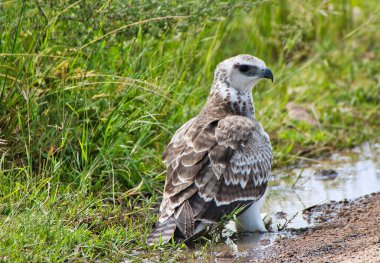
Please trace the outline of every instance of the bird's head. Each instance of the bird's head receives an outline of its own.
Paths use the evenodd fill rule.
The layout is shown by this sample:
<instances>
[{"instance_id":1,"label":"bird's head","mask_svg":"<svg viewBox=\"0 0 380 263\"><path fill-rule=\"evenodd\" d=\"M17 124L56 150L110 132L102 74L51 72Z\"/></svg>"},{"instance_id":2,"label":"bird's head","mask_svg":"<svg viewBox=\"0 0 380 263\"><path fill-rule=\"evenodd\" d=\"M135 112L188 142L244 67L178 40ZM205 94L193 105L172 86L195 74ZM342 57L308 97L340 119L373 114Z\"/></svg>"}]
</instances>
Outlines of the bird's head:
<instances>
[{"instance_id":1,"label":"bird's head","mask_svg":"<svg viewBox=\"0 0 380 263\"><path fill-rule=\"evenodd\" d=\"M225 60L219 64L216 69L214 79L214 83L223 82L228 83L229 86L242 91L250 91L260 80L265 78L273 80L273 75L271 71L262 60L253 56L249 55L239 55Z\"/></svg>"}]
</instances>

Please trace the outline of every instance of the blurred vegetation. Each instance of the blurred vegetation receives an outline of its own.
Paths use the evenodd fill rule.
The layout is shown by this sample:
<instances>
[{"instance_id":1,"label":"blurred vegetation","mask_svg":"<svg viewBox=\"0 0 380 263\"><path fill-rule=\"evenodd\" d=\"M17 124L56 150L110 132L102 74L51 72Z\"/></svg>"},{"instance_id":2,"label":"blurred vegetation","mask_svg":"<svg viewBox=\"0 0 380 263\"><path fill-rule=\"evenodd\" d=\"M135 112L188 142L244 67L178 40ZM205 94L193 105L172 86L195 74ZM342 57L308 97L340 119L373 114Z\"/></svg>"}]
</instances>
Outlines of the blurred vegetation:
<instances>
[{"instance_id":1,"label":"blurred vegetation","mask_svg":"<svg viewBox=\"0 0 380 263\"><path fill-rule=\"evenodd\" d=\"M198 1L85 1L56 0L52 1L5 1L0 3L0 261L30 261L75 262L100 260L119 261L123 259L156 256L157 261L174 260L171 250L158 252L144 247L145 237L155 220L154 210L163 187L166 172L159 156L175 130L200 110L207 97L216 64L225 58L244 53L252 54L263 59L275 74L275 84L261 83L253 92L258 119L270 135L274 147L275 167L291 164L342 148L354 146L364 141L378 139L380 124L380 92L379 17L380 5L377 0L367 1L342 0L330 1ZM311 114L318 124L294 120L285 107L290 101L298 104Z\"/></svg>"}]
</instances>

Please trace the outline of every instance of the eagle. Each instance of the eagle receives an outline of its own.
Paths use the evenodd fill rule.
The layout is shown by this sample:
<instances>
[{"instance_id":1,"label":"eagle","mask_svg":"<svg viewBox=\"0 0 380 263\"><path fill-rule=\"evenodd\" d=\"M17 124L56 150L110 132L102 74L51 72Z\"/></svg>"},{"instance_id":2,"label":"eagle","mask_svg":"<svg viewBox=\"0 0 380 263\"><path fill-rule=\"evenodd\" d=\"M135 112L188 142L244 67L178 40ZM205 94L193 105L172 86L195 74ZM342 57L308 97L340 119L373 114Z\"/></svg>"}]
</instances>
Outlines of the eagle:
<instances>
[{"instance_id":1,"label":"eagle","mask_svg":"<svg viewBox=\"0 0 380 263\"><path fill-rule=\"evenodd\" d=\"M219 63L215 71L213 84L206 103L199 115L189 120L178 129L167 146L163 153L163 159L167 166L167 174L162 201L159 211L159 218L147 239L147 245L167 242L173 238L178 241L190 238L202 232L208 225L217 223L226 215L238 210L238 219L240 227L243 231L267 231L260 216L259 208L269 180L272 161L272 151L269 137L255 117L255 110L252 98L252 88L262 79L273 79L273 73L260 58L244 54L229 58Z\"/></svg>"}]
</instances>

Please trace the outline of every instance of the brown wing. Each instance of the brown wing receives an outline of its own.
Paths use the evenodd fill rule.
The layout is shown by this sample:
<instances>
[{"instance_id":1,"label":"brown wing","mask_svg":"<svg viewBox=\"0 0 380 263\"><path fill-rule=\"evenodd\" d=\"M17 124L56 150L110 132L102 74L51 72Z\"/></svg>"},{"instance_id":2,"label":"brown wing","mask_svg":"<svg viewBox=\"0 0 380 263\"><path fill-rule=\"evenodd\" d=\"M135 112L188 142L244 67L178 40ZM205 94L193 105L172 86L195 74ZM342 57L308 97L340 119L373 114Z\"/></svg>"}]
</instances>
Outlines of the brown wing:
<instances>
[{"instance_id":1,"label":"brown wing","mask_svg":"<svg viewBox=\"0 0 380 263\"><path fill-rule=\"evenodd\" d=\"M240 204L251 203L261 197L265 190L271 163L271 151L269 141L258 122L250 118L234 115L222 119L204 121L194 118L182 126L176 133L164 152L163 157L168 166L168 170L163 199L160 209L159 223L163 223L174 215L178 229L182 232L183 236L188 237L193 230L195 221L218 221L224 215L229 213Z\"/></svg>"}]
</instances>

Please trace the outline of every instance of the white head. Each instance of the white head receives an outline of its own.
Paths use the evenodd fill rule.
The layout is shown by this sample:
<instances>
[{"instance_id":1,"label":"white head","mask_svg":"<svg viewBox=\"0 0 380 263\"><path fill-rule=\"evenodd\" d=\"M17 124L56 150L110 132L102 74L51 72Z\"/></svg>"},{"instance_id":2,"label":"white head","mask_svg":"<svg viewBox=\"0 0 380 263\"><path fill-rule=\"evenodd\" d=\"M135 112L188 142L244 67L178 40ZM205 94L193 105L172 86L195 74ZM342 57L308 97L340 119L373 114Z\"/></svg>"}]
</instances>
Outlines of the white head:
<instances>
[{"instance_id":1,"label":"white head","mask_svg":"<svg viewBox=\"0 0 380 263\"><path fill-rule=\"evenodd\" d=\"M228 86L243 92L250 91L261 79L265 78L273 80L273 75L271 71L262 60L253 56L249 55L239 55L225 60L218 65L215 72L214 79L214 85L221 82L224 82L228 84Z\"/></svg>"}]
</instances>

